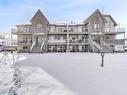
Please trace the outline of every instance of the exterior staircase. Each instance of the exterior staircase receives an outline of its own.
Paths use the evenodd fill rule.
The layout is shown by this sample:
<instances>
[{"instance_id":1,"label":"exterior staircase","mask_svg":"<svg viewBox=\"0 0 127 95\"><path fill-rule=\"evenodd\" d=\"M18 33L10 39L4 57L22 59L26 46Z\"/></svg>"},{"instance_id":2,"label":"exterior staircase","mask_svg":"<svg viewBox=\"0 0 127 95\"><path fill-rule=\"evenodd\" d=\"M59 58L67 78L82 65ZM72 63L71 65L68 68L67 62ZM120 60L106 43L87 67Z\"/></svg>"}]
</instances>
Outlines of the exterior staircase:
<instances>
[{"instance_id":1,"label":"exterior staircase","mask_svg":"<svg viewBox=\"0 0 127 95\"><path fill-rule=\"evenodd\" d=\"M105 52L113 52L114 48L113 50L113 46L112 48L110 45L103 41L101 41L104 47Z\"/></svg>"},{"instance_id":2,"label":"exterior staircase","mask_svg":"<svg viewBox=\"0 0 127 95\"><path fill-rule=\"evenodd\" d=\"M31 53L42 53L44 48L45 42L44 40L41 45L36 45L36 42L32 44L30 52L31 50Z\"/></svg>"},{"instance_id":3,"label":"exterior staircase","mask_svg":"<svg viewBox=\"0 0 127 95\"><path fill-rule=\"evenodd\" d=\"M40 50L41 46L34 46L32 50L32 53L40 53Z\"/></svg>"},{"instance_id":4,"label":"exterior staircase","mask_svg":"<svg viewBox=\"0 0 127 95\"><path fill-rule=\"evenodd\" d=\"M92 51L97 53L100 52L101 46L91 38L89 38L89 44L91 44Z\"/></svg>"},{"instance_id":5,"label":"exterior staircase","mask_svg":"<svg viewBox=\"0 0 127 95\"><path fill-rule=\"evenodd\" d=\"M90 37L89 40L89 44L91 44L91 47L93 51L94 52L98 53L102 51L102 52L109 53L113 52L113 48L105 42L103 41L101 41L101 45L99 44Z\"/></svg>"}]
</instances>

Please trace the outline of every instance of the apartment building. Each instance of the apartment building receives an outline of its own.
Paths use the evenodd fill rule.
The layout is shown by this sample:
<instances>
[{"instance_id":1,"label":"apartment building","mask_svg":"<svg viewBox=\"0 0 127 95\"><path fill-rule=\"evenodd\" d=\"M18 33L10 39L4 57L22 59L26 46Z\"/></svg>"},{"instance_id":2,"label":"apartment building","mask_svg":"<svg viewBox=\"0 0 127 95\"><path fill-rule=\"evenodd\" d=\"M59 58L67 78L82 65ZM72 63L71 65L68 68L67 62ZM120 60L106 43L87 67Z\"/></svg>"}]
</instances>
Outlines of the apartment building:
<instances>
[{"instance_id":1,"label":"apartment building","mask_svg":"<svg viewBox=\"0 0 127 95\"><path fill-rule=\"evenodd\" d=\"M18 52L31 52L35 53L48 52L111 52L118 51L114 48L117 46L121 46L123 48L121 49L124 53L125 43L125 29L123 28L118 27L117 23L116 22L112 17L111 15L106 15L101 13L98 9L93 12L87 19L82 22L78 24L72 22L70 23L50 23L48 20L41 11L40 8L33 17L30 22L31 24L16 25L16 29L12 29L12 34L17 36L18 41L17 42L18 48ZM123 34L124 37L121 39L117 39L116 35L121 35L119 34Z\"/></svg>"}]
</instances>

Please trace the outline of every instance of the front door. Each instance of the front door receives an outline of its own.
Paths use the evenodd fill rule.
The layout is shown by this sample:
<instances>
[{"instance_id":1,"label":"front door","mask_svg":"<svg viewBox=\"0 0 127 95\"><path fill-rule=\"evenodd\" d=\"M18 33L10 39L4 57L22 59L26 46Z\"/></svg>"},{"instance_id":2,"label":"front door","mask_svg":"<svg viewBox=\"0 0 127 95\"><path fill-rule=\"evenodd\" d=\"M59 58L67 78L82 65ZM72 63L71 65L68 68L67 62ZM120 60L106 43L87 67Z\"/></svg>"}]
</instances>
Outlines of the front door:
<instances>
[{"instance_id":1,"label":"front door","mask_svg":"<svg viewBox=\"0 0 127 95\"><path fill-rule=\"evenodd\" d=\"M38 43L38 37L36 37L36 46Z\"/></svg>"},{"instance_id":2,"label":"front door","mask_svg":"<svg viewBox=\"0 0 127 95\"><path fill-rule=\"evenodd\" d=\"M36 45L38 45L38 46L42 44L42 37L37 36L36 39Z\"/></svg>"}]
</instances>

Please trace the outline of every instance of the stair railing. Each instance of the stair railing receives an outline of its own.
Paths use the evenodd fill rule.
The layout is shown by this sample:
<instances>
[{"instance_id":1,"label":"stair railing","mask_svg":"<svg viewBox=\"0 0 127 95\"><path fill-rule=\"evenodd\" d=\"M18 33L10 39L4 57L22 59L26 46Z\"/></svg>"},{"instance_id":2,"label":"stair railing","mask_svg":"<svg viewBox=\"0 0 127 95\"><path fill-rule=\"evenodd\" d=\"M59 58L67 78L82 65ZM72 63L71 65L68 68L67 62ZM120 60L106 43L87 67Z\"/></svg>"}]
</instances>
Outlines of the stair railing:
<instances>
[{"instance_id":1,"label":"stair railing","mask_svg":"<svg viewBox=\"0 0 127 95\"><path fill-rule=\"evenodd\" d=\"M111 51L113 51L113 47L112 47L104 41L101 41L103 45L109 49Z\"/></svg>"},{"instance_id":2,"label":"stair railing","mask_svg":"<svg viewBox=\"0 0 127 95\"><path fill-rule=\"evenodd\" d=\"M101 46L90 37L89 41L91 42L89 43L96 47L100 50L101 48Z\"/></svg>"},{"instance_id":3,"label":"stair railing","mask_svg":"<svg viewBox=\"0 0 127 95\"><path fill-rule=\"evenodd\" d=\"M36 41L34 41L30 49L30 52L32 52L32 50L36 43Z\"/></svg>"},{"instance_id":4,"label":"stair railing","mask_svg":"<svg viewBox=\"0 0 127 95\"><path fill-rule=\"evenodd\" d=\"M45 41L46 40L44 40L41 45L40 53L41 51L42 53L43 46L44 48Z\"/></svg>"}]
</instances>

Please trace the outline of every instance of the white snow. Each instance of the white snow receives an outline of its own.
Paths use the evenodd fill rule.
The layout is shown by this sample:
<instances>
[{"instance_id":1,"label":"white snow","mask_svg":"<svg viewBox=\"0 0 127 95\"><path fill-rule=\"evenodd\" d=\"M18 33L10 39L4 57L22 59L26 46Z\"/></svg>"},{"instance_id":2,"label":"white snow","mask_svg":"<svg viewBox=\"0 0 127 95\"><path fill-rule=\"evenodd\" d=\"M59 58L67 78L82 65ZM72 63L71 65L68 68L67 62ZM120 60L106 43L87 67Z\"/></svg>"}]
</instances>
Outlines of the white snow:
<instances>
[{"instance_id":1,"label":"white snow","mask_svg":"<svg viewBox=\"0 0 127 95\"><path fill-rule=\"evenodd\" d=\"M57 80L55 79L43 70L41 68L37 67L27 67L21 66L23 67L18 66L21 72L21 86L17 91L18 95L76 95L61 83ZM4 54L0 54L0 85L0 95L8 95L8 93L10 88L14 85L13 78L14 72L14 68L10 68L13 66L13 62L14 62L18 65L17 63L22 61L27 58L23 55L17 54L11 55L13 54L6 54L2 53ZM15 60L13 61L13 55ZM13 95L11 94L9 94L9 95Z\"/></svg>"},{"instance_id":2,"label":"white snow","mask_svg":"<svg viewBox=\"0 0 127 95\"><path fill-rule=\"evenodd\" d=\"M27 55L28 58L22 62L21 61L20 65L27 66L34 66L39 67L43 69L50 74L56 79L63 83L65 85L70 89L75 92L79 95L127 95L127 90L126 92L127 86L127 53L119 53L109 54L105 54L104 66L103 68L99 65L101 65L101 56L100 54L88 53L47 53L45 54L33 54Z\"/></svg>"},{"instance_id":3,"label":"white snow","mask_svg":"<svg viewBox=\"0 0 127 95\"><path fill-rule=\"evenodd\" d=\"M45 71L38 67L23 67L21 68L23 75L22 74L23 78L23 82L22 86L23 86L20 90L21 95L26 95L24 94L29 95L75 95L74 93L70 91L62 84L56 80L48 74Z\"/></svg>"},{"instance_id":4,"label":"white snow","mask_svg":"<svg viewBox=\"0 0 127 95\"><path fill-rule=\"evenodd\" d=\"M75 95L76 92L77 94L78 95L127 95L127 90L126 92L127 86L127 53L123 53L105 54L104 66L103 68L100 66L101 62L101 56L100 54L90 53L47 53L45 54L15 54L15 61L19 67L22 73L21 75L22 83L22 87L17 91L19 91L19 95ZM12 78L14 70L9 66L13 63L11 54L10 53L8 57L4 58L2 53L1 55L0 53L0 58L5 60L1 60L0 67L0 95L7 95L7 93L10 88L13 84L12 83Z\"/></svg>"},{"instance_id":5,"label":"white snow","mask_svg":"<svg viewBox=\"0 0 127 95\"><path fill-rule=\"evenodd\" d=\"M17 54L16 53L13 59L13 55L10 53L0 53L0 95L7 95L7 94L9 90L13 84L13 80L12 82L13 78L14 70L12 67L13 67L13 60L14 58L15 62L20 62L26 58L25 56Z\"/></svg>"}]
</instances>

